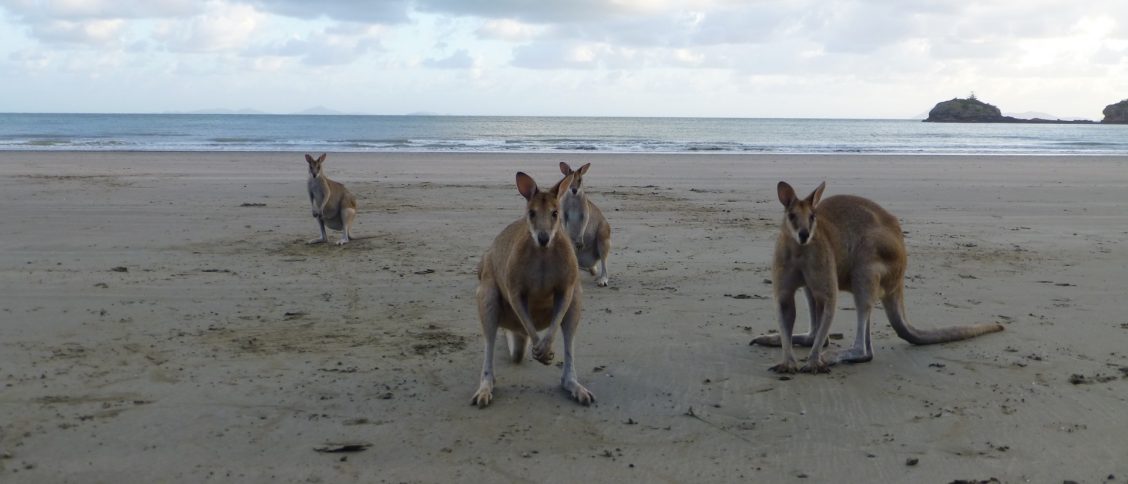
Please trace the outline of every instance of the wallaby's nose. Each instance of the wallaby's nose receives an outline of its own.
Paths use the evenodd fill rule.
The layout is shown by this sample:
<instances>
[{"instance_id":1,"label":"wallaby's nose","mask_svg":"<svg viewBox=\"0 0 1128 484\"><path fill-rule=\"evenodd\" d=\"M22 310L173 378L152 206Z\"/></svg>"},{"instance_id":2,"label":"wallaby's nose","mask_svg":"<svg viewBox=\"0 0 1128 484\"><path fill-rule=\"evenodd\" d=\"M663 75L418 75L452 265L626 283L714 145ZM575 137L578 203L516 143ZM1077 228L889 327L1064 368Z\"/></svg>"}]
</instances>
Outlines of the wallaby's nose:
<instances>
[{"instance_id":1,"label":"wallaby's nose","mask_svg":"<svg viewBox=\"0 0 1128 484\"><path fill-rule=\"evenodd\" d=\"M572 194L576 194L578 193L578 189L574 187L571 189Z\"/></svg>"},{"instance_id":2,"label":"wallaby's nose","mask_svg":"<svg viewBox=\"0 0 1128 484\"><path fill-rule=\"evenodd\" d=\"M805 244L808 240L810 235L808 230L804 229L798 231L798 237L801 244Z\"/></svg>"},{"instance_id":3,"label":"wallaby's nose","mask_svg":"<svg viewBox=\"0 0 1128 484\"><path fill-rule=\"evenodd\" d=\"M545 247L549 244L550 238L549 234L544 232L539 232L537 236L537 240L540 246Z\"/></svg>"}]
</instances>

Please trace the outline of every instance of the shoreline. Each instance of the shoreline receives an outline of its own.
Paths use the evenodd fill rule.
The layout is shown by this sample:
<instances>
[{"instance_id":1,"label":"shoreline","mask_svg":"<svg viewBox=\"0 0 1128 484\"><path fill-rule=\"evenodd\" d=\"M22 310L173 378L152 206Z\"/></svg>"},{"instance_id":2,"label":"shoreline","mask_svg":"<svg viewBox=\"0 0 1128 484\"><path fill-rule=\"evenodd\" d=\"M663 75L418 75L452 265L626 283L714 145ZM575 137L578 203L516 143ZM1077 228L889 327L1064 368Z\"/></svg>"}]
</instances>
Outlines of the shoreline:
<instances>
[{"instance_id":1,"label":"shoreline","mask_svg":"<svg viewBox=\"0 0 1128 484\"><path fill-rule=\"evenodd\" d=\"M5 368L0 419L0 476L29 481L85 480L198 482L214 477L244 481L701 481L832 481L846 475L857 481L982 479L1099 482L1128 479L1127 445L1117 425L1128 402L1128 361L1120 289L1128 283L1127 156L838 155L587 153L329 153L325 170L360 199L355 241L344 247L305 245L317 232L309 213L302 152L20 152L0 151L0 200L10 225L1 241L0 368ZM995 321L1007 326L1004 332L946 345L915 347L897 339L881 311L873 316L874 361L784 380L768 371L779 351L747 346L751 338L776 327L768 273L781 213L774 186L782 178L804 195L825 179L828 195L851 193L873 199L901 219L909 252L906 303L909 321L920 327ZM497 232L523 212L512 178L521 169L544 185L559 179L559 162L593 164L584 185L612 225L611 288L599 288L583 273L584 313L576 344L576 370L598 404L581 408L558 388L561 369L529 361L515 366L498 355L495 403L481 411L469 405L481 366L481 339L474 302L475 265ZM850 346L855 327L852 298L842 293L831 332L844 335L831 345ZM350 442L370 444L365 451L346 454L318 453L315 446ZM800 304L797 328L807 327L806 308Z\"/></svg>"}]
</instances>

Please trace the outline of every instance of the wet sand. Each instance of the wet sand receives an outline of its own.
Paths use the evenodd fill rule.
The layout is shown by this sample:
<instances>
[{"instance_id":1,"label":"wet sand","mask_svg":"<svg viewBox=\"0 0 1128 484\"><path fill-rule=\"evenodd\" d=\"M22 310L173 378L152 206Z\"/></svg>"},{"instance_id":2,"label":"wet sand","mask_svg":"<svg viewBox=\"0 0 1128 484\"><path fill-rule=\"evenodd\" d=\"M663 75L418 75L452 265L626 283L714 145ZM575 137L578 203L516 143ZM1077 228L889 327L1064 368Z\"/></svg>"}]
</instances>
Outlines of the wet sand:
<instances>
[{"instance_id":1,"label":"wet sand","mask_svg":"<svg viewBox=\"0 0 1128 484\"><path fill-rule=\"evenodd\" d=\"M305 244L318 233L305 194L305 163L298 153L32 153L0 152L0 200L5 226L0 242L0 481L21 482L514 482L732 482L943 482L996 478L1004 482L1128 482L1128 359L1124 288L1128 282L1128 157L987 157L494 154L330 154L325 170L356 193L360 205L354 241L343 247ZM898 339L880 311L874 314L874 362L784 379L768 371L779 350L749 346L751 338L777 327L767 277L781 213L774 186L782 178L805 195L825 178L827 195L850 193L872 198L901 218L910 255L906 302L909 321L921 327L978 322L1002 322L1007 331L964 342L916 348ZM599 399L593 407L580 407L559 388L560 367L510 363L499 345L495 402L486 410L469 406L481 366L482 344L474 299L475 265L495 235L524 211L512 179L522 169L544 184L558 180L557 162L594 163L584 185L613 226L609 289L583 274L585 311L576 346L578 377ZM855 334L852 299L840 296L832 345L849 346ZM358 453L317 452L328 444L368 444ZM808 324L800 304L800 331Z\"/></svg>"}]
</instances>

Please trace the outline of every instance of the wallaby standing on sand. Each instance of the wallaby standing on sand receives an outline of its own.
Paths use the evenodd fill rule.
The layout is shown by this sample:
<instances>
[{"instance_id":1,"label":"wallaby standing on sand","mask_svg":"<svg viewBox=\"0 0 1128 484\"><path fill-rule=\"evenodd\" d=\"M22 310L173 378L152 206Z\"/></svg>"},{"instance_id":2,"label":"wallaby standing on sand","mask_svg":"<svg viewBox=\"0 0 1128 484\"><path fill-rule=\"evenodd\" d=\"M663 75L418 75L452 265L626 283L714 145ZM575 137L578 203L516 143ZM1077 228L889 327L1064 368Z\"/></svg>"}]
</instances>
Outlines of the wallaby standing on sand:
<instances>
[{"instance_id":1,"label":"wallaby standing on sand","mask_svg":"<svg viewBox=\"0 0 1128 484\"><path fill-rule=\"evenodd\" d=\"M478 266L479 283L476 296L485 345L484 361L479 387L471 403L483 408L491 402L494 382L493 355L496 334L499 327L504 329L512 361L516 363L523 361L526 349L531 345L533 358L547 365L554 357L551 347L557 326L561 329L564 340L564 359L562 385L580 404L589 405L595 397L577 381L573 361L573 340L580 321L582 288L579 281L577 260L571 242L565 237L558 236L561 228L559 213L560 202L573 179L567 176L551 191L541 191L534 180L520 171L516 176L517 189L527 201L525 216L506 227L495 239ZM547 333L542 339L537 332L547 329Z\"/></svg>"},{"instance_id":2,"label":"wallaby standing on sand","mask_svg":"<svg viewBox=\"0 0 1128 484\"><path fill-rule=\"evenodd\" d=\"M590 162L582 166L577 170L573 170L567 163L560 162L559 167L564 176L572 175L573 179L563 201L562 210L564 217L563 224L575 246L579 266L589 271L592 275L596 276L596 261L600 264L597 279L597 286L608 286L606 262L610 249L610 227L599 208L586 196L583 186L583 177L590 167Z\"/></svg>"},{"instance_id":3,"label":"wallaby standing on sand","mask_svg":"<svg viewBox=\"0 0 1128 484\"><path fill-rule=\"evenodd\" d=\"M829 365L841 362L857 363L870 361L873 355L870 334L870 315L876 301L880 297L888 318L898 336L914 345L926 345L960 340L1003 330L1000 324L988 323L928 330L913 328L904 318L903 278L907 267L907 255L900 225L894 216L869 199L848 195L837 195L820 202L825 182L805 199L798 199L792 187L781 180L777 188L779 200L785 208L785 217L776 243L772 276L774 295L778 305L780 334L756 337L751 344L782 346L783 361L770 369L784 374L797 371L792 344L812 347L803 372L829 372ZM823 359L822 352L835 311L837 294L839 290L853 292L857 314L857 330L853 347L840 353L829 363ZM806 334L792 335L796 314L795 293L801 286L805 289L811 316L811 330Z\"/></svg>"},{"instance_id":4,"label":"wallaby standing on sand","mask_svg":"<svg viewBox=\"0 0 1128 484\"><path fill-rule=\"evenodd\" d=\"M306 153L305 158L309 166L309 178L307 184L308 192L312 208L312 215L318 222L321 234L320 238L309 240L309 244L327 242L326 227L343 232L336 245L342 245L350 241L352 224L356 214L357 204L354 196L340 183L329 179L324 173L322 165L326 158L324 153L316 160Z\"/></svg>"}]
</instances>

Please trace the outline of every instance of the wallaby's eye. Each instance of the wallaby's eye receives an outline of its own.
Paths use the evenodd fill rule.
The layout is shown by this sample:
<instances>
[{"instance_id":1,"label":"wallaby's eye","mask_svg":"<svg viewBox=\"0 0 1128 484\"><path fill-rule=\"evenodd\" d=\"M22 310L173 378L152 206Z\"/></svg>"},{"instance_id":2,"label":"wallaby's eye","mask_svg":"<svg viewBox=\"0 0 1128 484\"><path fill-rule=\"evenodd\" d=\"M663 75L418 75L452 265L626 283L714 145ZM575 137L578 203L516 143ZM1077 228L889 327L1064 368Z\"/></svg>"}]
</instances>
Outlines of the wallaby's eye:
<instances>
[{"instance_id":1,"label":"wallaby's eye","mask_svg":"<svg viewBox=\"0 0 1128 484\"><path fill-rule=\"evenodd\" d=\"M790 221L794 221L796 217L794 213L788 213L788 218Z\"/></svg>"},{"instance_id":2,"label":"wallaby's eye","mask_svg":"<svg viewBox=\"0 0 1128 484\"><path fill-rule=\"evenodd\" d=\"M530 210L529 213L528 212L530 218L535 218L536 214L536 211L534 210Z\"/></svg>"},{"instance_id":3,"label":"wallaby's eye","mask_svg":"<svg viewBox=\"0 0 1128 484\"><path fill-rule=\"evenodd\" d=\"M558 211L557 210L553 210L551 214L552 218L555 219L556 219L558 215Z\"/></svg>"},{"instance_id":4,"label":"wallaby's eye","mask_svg":"<svg viewBox=\"0 0 1128 484\"><path fill-rule=\"evenodd\" d=\"M815 214L812 213L809 217L809 219L810 223L814 223L815 219Z\"/></svg>"}]
</instances>

